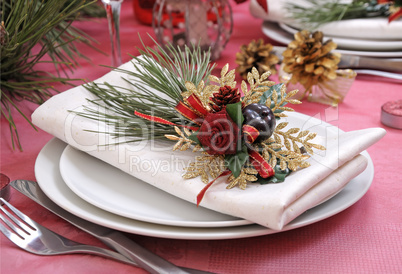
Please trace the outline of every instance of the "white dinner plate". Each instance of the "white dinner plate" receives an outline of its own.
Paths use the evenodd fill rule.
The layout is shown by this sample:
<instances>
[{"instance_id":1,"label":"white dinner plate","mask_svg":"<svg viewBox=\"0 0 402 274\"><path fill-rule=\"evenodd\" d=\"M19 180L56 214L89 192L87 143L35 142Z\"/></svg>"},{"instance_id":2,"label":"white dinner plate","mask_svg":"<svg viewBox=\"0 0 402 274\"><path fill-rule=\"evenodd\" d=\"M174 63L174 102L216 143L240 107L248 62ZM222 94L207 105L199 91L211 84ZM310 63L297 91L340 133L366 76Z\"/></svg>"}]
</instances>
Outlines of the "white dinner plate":
<instances>
[{"instance_id":1,"label":"white dinner plate","mask_svg":"<svg viewBox=\"0 0 402 274\"><path fill-rule=\"evenodd\" d=\"M227 215L202 207L198 207L194 204L176 197L128 174L113 166L86 153L69 146L67 146L61 156L59 169L62 177L67 186L77 195L84 200L95 206L112 213L137 220L159 224L175 226L196 227L223 227L245 225L250 224L250 221ZM326 131L330 129L338 134L338 128L328 125L324 126L320 120L296 113L290 113L287 119L291 119L291 123L297 127L302 127L308 120L315 121L317 125L314 131L325 137Z\"/></svg>"},{"instance_id":2,"label":"white dinner plate","mask_svg":"<svg viewBox=\"0 0 402 274\"><path fill-rule=\"evenodd\" d=\"M241 226L223 227L193 227L171 226L139 221L121 216L101 209L85 201L78 196L66 185L61 176L59 168L60 159L64 150L67 145L58 139L54 138L42 149L37 158L35 165L35 174L39 185L45 194L54 202L69 212L87 220L111 228L130 233L164 238L208 240L241 238L271 234L279 232L259 225L253 224ZM368 159L368 165L365 171L349 182L341 192L331 199L307 211L284 227L283 231L294 229L317 222L334 215L344 210L359 200L368 190L372 182L374 174L374 169L372 161L368 153L365 150L362 154Z\"/></svg>"},{"instance_id":3,"label":"white dinner plate","mask_svg":"<svg viewBox=\"0 0 402 274\"><path fill-rule=\"evenodd\" d=\"M377 50L386 51L402 51L402 40L396 41L398 40L392 40L388 41L384 40L378 40L360 39L337 37L331 36L324 33L324 41L330 39L336 43L339 49L355 50L368 51L379 51ZM284 30L292 35L292 38L295 33L301 31L297 29L283 23L279 23L279 26Z\"/></svg>"},{"instance_id":4,"label":"white dinner plate","mask_svg":"<svg viewBox=\"0 0 402 274\"><path fill-rule=\"evenodd\" d=\"M281 28L278 24L273 22L265 21L262 25L262 30L264 34L275 41L286 45L290 43L294 39L293 34L290 33ZM396 51L376 51L358 50L336 49L336 51L342 54L346 54L363 56L374 57L380 57L393 58L402 57L402 50Z\"/></svg>"},{"instance_id":5,"label":"white dinner plate","mask_svg":"<svg viewBox=\"0 0 402 274\"><path fill-rule=\"evenodd\" d=\"M70 146L67 146L61 156L60 163L60 171L63 179L66 184L73 192L86 201L100 208L115 214L142 221L166 225L193 227L216 227L246 225L252 222L228 215L222 214L196 205L176 197L147 183L140 180L100 160Z\"/></svg>"}]
</instances>

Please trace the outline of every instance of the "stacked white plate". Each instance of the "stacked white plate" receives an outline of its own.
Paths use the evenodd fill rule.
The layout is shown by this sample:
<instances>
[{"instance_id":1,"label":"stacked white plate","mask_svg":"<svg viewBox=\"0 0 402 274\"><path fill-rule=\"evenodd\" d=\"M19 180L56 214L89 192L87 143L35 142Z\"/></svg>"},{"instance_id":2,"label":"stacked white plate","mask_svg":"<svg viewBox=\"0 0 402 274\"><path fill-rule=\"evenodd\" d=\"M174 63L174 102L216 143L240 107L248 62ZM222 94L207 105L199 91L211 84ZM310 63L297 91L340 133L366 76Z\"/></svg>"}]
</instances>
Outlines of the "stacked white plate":
<instances>
[{"instance_id":1,"label":"stacked white plate","mask_svg":"<svg viewBox=\"0 0 402 274\"><path fill-rule=\"evenodd\" d=\"M372 19L361 19L341 21L329 24L319 30L323 31L324 35L324 40L332 39L338 45L337 50L343 54L347 54L365 56L395 58L402 57L402 20L390 23L395 25L388 25L385 18L374 18ZM275 41L286 45L294 39L294 34L301 30L298 26L294 24L293 25L280 22L265 21L262 25L263 33ZM393 28L393 32L389 32L385 30ZM375 29L372 31L369 29Z\"/></svg>"},{"instance_id":2,"label":"stacked white plate","mask_svg":"<svg viewBox=\"0 0 402 274\"><path fill-rule=\"evenodd\" d=\"M50 141L42 150L38 156L35 166L35 174L40 187L47 196L57 204L66 210L82 218L104 226L126 232L149 236L180 239L226 239L256 236L279 232L254 224L248 221L209 210L177 198L131 176L83 152L79 151L55 138ZM317 222L333 215L349 207L361 198L367 191L373 180L374 168L370 157L366 151L362 153L368 160L368 166L364 172L349 182L343 190L327 201L309 210L287 225L283 231L293 229ZM318 120L313 131L340 130L334 126L312 117L297 113L291 113L301 123L307 119Z\"/></svg>"}]
</instances>

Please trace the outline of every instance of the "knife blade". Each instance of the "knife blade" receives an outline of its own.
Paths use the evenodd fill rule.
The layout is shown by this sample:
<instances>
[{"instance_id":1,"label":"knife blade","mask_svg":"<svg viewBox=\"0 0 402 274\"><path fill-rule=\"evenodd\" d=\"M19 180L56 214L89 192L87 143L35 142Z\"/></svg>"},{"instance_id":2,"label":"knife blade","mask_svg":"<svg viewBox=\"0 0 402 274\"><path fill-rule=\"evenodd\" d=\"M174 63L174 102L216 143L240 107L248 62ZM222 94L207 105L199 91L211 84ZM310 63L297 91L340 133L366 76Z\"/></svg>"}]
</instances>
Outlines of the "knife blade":
<instances>
[{"instance_id":1,"label":"knife blade","mask_svg":"<svg viewBox=\"0 0 402 274\"><path fill-rule=\"evenodd\" d=\"M120 232L88 221L78 217L58 206L45 195L36 182L27 180L15 180L10 183L11 186L18 191L58 216L84 231L92 235L130 260L136 263L139 267L143 268L151 273L192 273L196 274L211 273L189 268L178 267L163 259L142 247L130 239Z\"/></svg>"},{"instance_id":2,"label":"knife blade","mask_svg":"<svg viewBox=\"0 0 402 274\"><path fill-rule=\"evenodd\" d=\"M338 65L339 68L357 68L376 69L390 71L402 72L402 59L400 58L386 59L388 58L376 58L366 57L354 55L342 54L341 59ZM280 58L282 57L282 53L286 50L286 47L276 46L273 49L275 53Z\"/></svg>"}]
</instances>

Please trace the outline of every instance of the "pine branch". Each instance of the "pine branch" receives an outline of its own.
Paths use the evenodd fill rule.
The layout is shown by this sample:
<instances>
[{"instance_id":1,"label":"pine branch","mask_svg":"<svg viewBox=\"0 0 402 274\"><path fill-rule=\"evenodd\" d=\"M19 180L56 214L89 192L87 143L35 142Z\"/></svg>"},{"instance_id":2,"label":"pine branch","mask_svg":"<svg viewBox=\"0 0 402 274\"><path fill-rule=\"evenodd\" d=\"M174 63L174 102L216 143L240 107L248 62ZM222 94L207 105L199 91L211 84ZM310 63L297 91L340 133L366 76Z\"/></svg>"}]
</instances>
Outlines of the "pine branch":
<instances>
[{"instance_id":1,"label":"pine branch","mask_svg":"<svg viewBox=\"0 0 402 274\"><path fill-rule=\"evenodd\" d=\"M0 81L1 113L10 125L13 148L15 144L22 150L19 140L16 126L13 119L11 110L15 109L32 126L30 120L21 112L13 101L20 101L25 100L41 104L56 91L53 86L56 82L72 85L72 82L80 79L71 79L66 76L54 75L36 69L37 65L44 63L52 63L58 71L72 70L78 65L77 58L85 58L74 45L74 41L79 41L91 46L93 40L87 35L71 26L81 10L97 1L87 2L80 0L49 0L45 1L35 0L5 0L0 3L0 27L1 47L0 58L1 64L0 73L1 77ZM49 55L52 61L42 61L45 55ZM34 47L39 50L34 53Z\"/></svg>"},{"instance_id":2,"label":"pine branch","mask_svg":"<svg viewBox=\"0 0 402 274\"><path fill-rule=\"evenodd\" d=\"M336 21L356 18L379 17L384 17L389 16L389 8L390 4L377 4L377 1L367 0L355 0L349 3L339 0L324 1L322 0L305 0L303 5L291 3L286 3L285 8L290 14L289 18L295 20L301 25L300 29L307 29L311 31L315 30L324 24Z\"/></svg>"},{"instance_id":3,"label":"pine branch","mask_svg":"<svg viewBox=\"0 0 402 274\"><path fill-rule=\"evenodd\" d=\"M156 45L156 49L144 46L140 51L142 55L138 57L133 57L132 63L134 67L134 71L117 68L116 71L122 73L124 81L128 84L130 88L124 88L108 83L90 83L84 87L99 99L90 101L92 106L87 107L83 113L77 114L87 118L104 122L115 127L115 131L109 134L115 137L123 136L129 137L131 142L149 139L159 138L176 133L174 126L157 123L133 115L135 111L148 115L160 117L176 124L189 125L194 122L179 114L174 108L182 99L182 94L186 89L186 81L193 81L201 82L208 78L214 66L209 64L209 52L205 53L198 47L184 49L169 47L168 53L154 41ZM139 128L139 125L145 125L149 130Z\"/></svg>"}]
</instances>

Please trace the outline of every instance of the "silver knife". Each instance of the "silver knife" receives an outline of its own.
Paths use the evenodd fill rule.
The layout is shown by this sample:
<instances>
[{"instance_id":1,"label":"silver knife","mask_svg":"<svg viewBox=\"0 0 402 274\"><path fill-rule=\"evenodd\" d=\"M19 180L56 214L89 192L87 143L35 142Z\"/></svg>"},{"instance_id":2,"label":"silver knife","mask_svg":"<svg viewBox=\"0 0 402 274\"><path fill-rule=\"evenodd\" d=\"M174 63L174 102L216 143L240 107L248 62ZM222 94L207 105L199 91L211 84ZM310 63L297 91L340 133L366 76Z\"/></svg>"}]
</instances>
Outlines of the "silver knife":
<instances>
[{"instance_id":1,"label":"silver knife","mask_svg":"<svg viewBox=\"0 0 402 274\"><path fill-rule=\"evenodd\" d=\"M138 265L151 273L185 273L204 274L209 272L187 268L178 267L163 259L142 247L127 237L119 231L104 227L88 221L74 215L61 208L48 198L42 191L36 182L25 180L15 180L10 183L11 186L18 191L47 209L75 226L97 238L129 259Z\"/></svg>"},{"instance_id":2,"label":"silver knife","mask_svg":"<svg viewBox=\"0 0 402 274\"><path fill-rule=\"evenodd\" d=\"M338 65L339 68L357 68L376 69L390 71L402 72L402 59L400 58L389 59L385 58L375 58L358 56L354 55L342 54L340 63ZM286 47L276 46L274 48L274 52L281 58L283 53L286 49Z\"/></svg>"}]
</instances>

